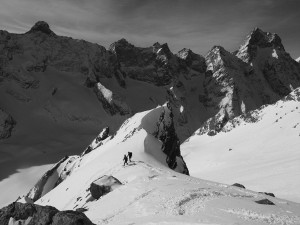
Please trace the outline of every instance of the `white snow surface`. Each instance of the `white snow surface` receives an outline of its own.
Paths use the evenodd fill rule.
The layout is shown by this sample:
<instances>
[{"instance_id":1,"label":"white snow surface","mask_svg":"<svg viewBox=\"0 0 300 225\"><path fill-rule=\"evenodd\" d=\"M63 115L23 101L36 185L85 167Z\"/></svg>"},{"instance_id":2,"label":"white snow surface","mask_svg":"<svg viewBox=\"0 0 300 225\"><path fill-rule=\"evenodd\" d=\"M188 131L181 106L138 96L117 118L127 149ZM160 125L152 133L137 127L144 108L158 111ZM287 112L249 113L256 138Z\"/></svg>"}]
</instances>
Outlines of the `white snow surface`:
<instances>
[{"instance_id":1,"label":"white snow surface","mask_svg":"<svg viewBox=\"0 0 300 225\"><path fill-rule=\"evenodd\" d=\"M289 96L272 105L268 105L256 110L250 112L244 116L240 116L228 122L221 132L214 136L205 135L194 135L181 145L181 151L192 176L230 184L238 182L250 189L263 192L273 192L276 196L298 202L300 202L300 193L299 189L300 183L300 154L299 150L300 142L300 88L293 91Z\"/></svg>"},{"instance_id":2,"label":"white snow surface","mask_svg":"<svg viewBox=\"0 0 300 225\"><path fill-rule=\"evenodd\" d=\"M41 177L45 171L46 171L53 165L43 165L41 166L37 166L20 169L18 169L17 173L16 173L5 179L0 182L1 197L0 208L4 207L12 202L12 199L15 200L17 199L19 195L24 194L24 190L29 191L33 184L37 181L38 177Z\"/></svg>"},{"instance_id":3,"label":"white snow surface","mask_svg":"<svg viewBox=\"0 0 300 225\"><path fill-rule=\"evenodd\" d=\"M80 162L69 177L35 203L42 205L51 205L61 210L74 210L78 208L86 208L85 214L96 224L178 224L252 224L300 224L300 204L279 199L245 189L199 179L178 173L168 168L165 162L166 156L161 150L161 142L152 135L157 130L157 123L162 111L168 109L164 106L140 113L125 121L114 137L91 152L83 156ZM89 189L91 183L104 175L113 176L122 182L121 186L97 200L91 197ZM122 161L123 156L128 151L133 152L133 161L124 167ZM255 200L268 199L276 205L271 206L257 204Z\"/></svg>"},{"instance_id":4,"label":"white snow surface","mask_svg":"<svg viewBox=\"0 0 300 225\"><path fill-rule=\"evenodd\" d=\"M299 64L300 60L300 57L299 57L294 61L297 61Z\"/></svg>"}]
</instances>

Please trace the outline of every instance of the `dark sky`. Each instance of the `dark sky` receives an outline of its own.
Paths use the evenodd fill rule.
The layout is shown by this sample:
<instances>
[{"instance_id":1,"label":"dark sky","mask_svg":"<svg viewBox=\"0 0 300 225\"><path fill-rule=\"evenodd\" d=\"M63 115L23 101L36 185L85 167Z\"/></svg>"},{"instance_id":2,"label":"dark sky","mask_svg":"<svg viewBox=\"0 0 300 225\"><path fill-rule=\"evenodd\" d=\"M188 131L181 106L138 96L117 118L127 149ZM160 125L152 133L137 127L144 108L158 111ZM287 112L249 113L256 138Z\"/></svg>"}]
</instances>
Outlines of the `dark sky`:
<instances>
[{"instance_id":1,"label":"dark sky","mask_svg":"<svg viewBox=\"0 0 300 225\"><path fill-rule=\"evenodd\" d=\"M233 51L237 49L247 34L255 27L260 27L263 31L275 32L280 36L287 51L295 58L300 57L300 0L33 0L32 0L1 0L0 11L0 29L20 33L28 31L33 24L39 20L47 21L54 32L60 35L64 35L99 43L107 48L111 43L124 37L130 42L137 46L149 46L157 41L161 43L167 42L174 53L184 47L190 48L195 52L205 55L214 45L222 45L226 50Z\"/></svg>"}]
</instances>

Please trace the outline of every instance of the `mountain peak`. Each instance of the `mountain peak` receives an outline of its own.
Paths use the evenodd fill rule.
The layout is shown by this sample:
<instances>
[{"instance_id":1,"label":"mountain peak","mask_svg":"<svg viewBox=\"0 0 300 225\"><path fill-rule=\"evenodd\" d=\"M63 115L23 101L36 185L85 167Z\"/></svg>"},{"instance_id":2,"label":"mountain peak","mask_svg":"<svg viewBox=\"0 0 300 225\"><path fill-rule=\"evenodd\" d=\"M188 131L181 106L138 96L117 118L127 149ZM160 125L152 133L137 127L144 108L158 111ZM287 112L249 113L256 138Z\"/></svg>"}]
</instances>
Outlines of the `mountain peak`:
<instances>
[{"instance_id":1,"label":"mountain peak","mask_svg":"<svg viewBox=\"0 0 300 225\"><path fill-rule=\"evenodd\" d=\"M192 69L201 73L203 73L205 72L207 67L206 68L205 58L202 56L193 52L193 51L187 48L184 48L181 50L176 54L177 56L178 57L186 62L188 66L190 66Z\"/></svg>"},{"instance_id":2,"label":"mountain peak","mask_svg":"<svg viewBox=\"0 0 300 225\"><path fill-rule=\"evenodd\" d=\"M253 60L256 56L258 49L272 48L281 51L285 51L285 49L283 45L282 44L281 38L275 33L265 32L259 28L255 27L252 31L247 37L244 42L240 47L236 54L237 58L238 57L247 63Z\"/></svg>"},{"instance_id":3,"label":"mountain peak","mask_svg":"<svg viewBox=\"0 0 300 225\"><path fill-rule=\"evenodd\" d=\"M50 28L49 24L47 22L43 21L38 21L30 30L28 33L40 32L44 33L48 35L55 35L55 34Z\"/></svg>"},{"instance_id":4,"label":"mountain peak","mask_svg":"<svg viewBox=\"0 0 300 225\"><path fill-rule=\"evenodd\" d=\"M120 45L130 45L130 44L125 38L121 38L121 39L114 43L118 43Z\"/></svg>"},{"instance_id":5,"label":"mountain peak","mask_svg":"<svg viewBox=\"0 0 300 225\"><path fill-rule=\"evenodd\" d=\"M168 58L170 58L172 55L172 53L169 48L167 43L161 44L157 42L153 44L152 49L153 47L153 52L159 55L164 55Z\"/></svg>"},{"instance_id":6,"label":"mountain peak","mask_svg":"<svg viewBox=\"0 0 300 225\"><path fill-rule=\"evenodd\" d=\"M215 55L215 56L219 55L222 58L228 54L231 54L221 46L217 45L216 45L214 46L213 46L211 50L210 50L206 56L206 58L210 57L211 55Z\"/></svg>"},{"instance_id":7,"label":"mountain peak","mask_svg":"<svg viewBox=\"0 0 300 225\"><path fill-rule=\"evenodd\" d=\"M159 53L157 52L161 50L160 49L165 53L169 53L168 54L172 52L170 50L167 43L161 44L158 42L157 42L153 44L153 51L157 53Z\"/></svg>"},{"instance_id":8,"label":"mountain peak","mask_svg":"<svg viewBox=\"0 0 300 225\"><path fill-rule=\"evenodd\" d=\"M121 38L121 39L117 41L112 43L109 48L109 50L115 53L116 54L117 49L125 49L123 48L130 49L131 49L135 46L131 44L124 38Z\"/></svg>"},{"instance_id":9,"label":"mountain peak","mask_svg":"<svg viewBox=\"0 0 300 225\"><path fill-rule=\"evenodd\" d=\"M248 43L252 45L256 45L260 47L273 47L277 48L281 50L284 50L284 46L282 44L281 38L275 33L265 32L260 29L261 28L256 27L250 34L247 39L248 39Z\"/></svg>"},{"instance_id":10,"label":"mountain peak","mask_svg":"<svg viewBox=\"0 0 300 225\"><path fill-rule=\"evenodd\" d=\"M186 59L190 57L191 57L192 54L194 54L191 50L187 48L183 48L182 50L178 51L177 56L182 59Z\"/></svg>"}]
</instances>

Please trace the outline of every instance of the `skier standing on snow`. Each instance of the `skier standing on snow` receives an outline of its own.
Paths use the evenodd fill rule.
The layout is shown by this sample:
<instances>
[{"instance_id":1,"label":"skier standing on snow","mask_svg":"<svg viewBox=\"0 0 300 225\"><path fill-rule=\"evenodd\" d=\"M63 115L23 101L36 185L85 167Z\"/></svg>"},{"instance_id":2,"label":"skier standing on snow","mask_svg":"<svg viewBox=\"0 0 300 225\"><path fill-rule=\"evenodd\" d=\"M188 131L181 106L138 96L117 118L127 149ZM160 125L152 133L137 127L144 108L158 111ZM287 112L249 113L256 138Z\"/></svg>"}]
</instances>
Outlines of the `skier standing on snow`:
<instances>
[{"instance_id":1,"label":"skier standing on snow","mask_svg":"<svg viewBox=\"0 0 300 225\"><path fill-rule=\"evenodd\" d=\"M133 152L128 152L129 163L130 161L131 163L132 153Z\"/></svg>"},{"instance_id":2,"label":"skier standing on snow","mask_svg":"<svg viewBox=\"0 0 300 225\"><path fill-rule=\"evenodd\" d=\"M128 161L127 163L128 159L126 155L125 153L123 160L124 162L124 167L126 163L128 166Z\"/></svg>"}]
</instances>

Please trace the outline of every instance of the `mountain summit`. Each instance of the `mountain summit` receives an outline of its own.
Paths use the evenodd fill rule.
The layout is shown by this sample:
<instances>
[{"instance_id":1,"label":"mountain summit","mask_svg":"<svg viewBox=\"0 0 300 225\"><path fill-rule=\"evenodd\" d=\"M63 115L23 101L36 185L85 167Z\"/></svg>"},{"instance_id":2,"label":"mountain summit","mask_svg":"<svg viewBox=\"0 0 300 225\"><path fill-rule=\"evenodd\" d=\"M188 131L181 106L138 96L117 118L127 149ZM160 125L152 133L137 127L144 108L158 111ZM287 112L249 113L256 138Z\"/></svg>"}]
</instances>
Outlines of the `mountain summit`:
<instances>
[{"instance_id":1,"label":"mountain summit","mask_svg":"<svg viewBox=\"0 0 300 225\"><path fill-rule=\"evenodd\" d=\"M283 45L282 44L281 38L276 34L275 33L265 32L258 28L255 28L247 37L244 42L240 47L238 51L237 56L247 63L249 63L254 60L257 55L257 51L259 51L259 49L271 48L280 51L285 51L285 49Z\"/></svg>"},{"instance_id":2,"label":"mountain summit","mask_svg":"<svg viewBox=\"0 0 300 225\"><path fill-rule=\"evenodd\" d=\"M40 32L45 33L45 34L54 36L55 34L50 28L49 24L43 21L39 21L30 29L31 30L27 32L30 33Z\"/></svg>"}]
</instances>

